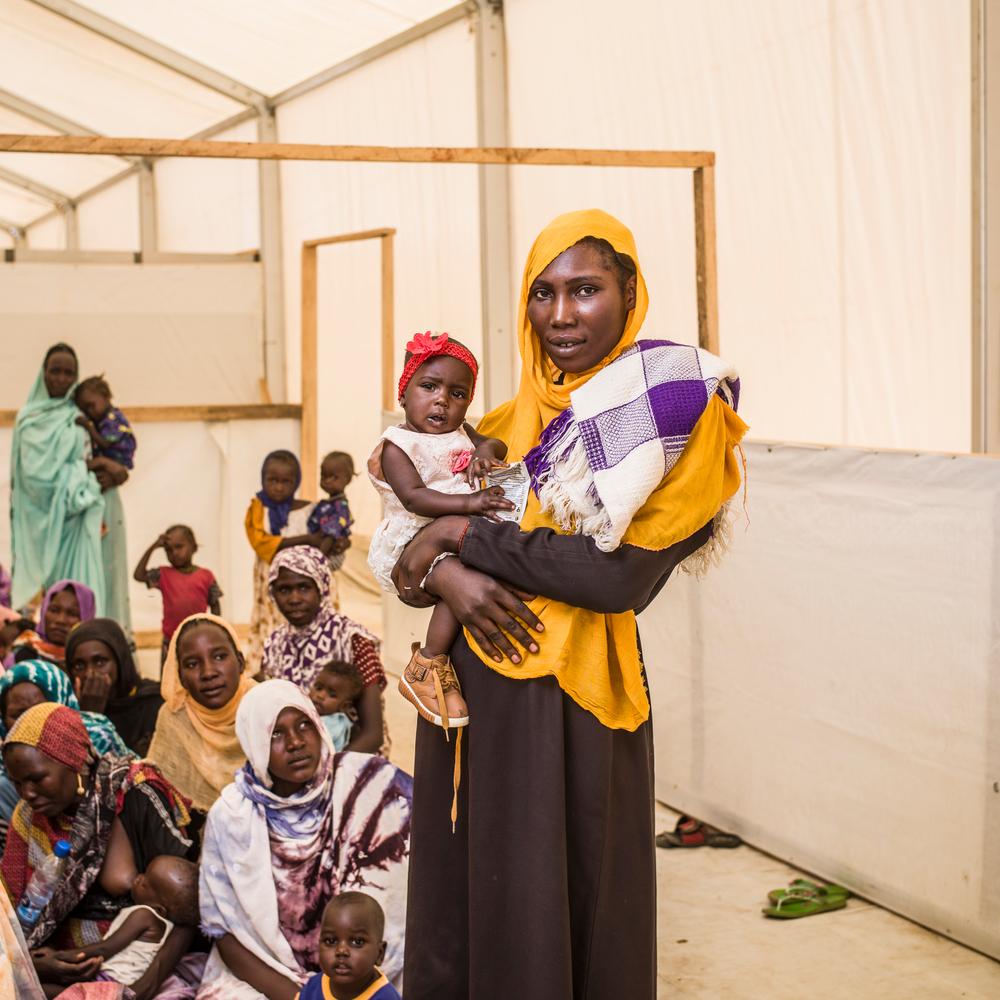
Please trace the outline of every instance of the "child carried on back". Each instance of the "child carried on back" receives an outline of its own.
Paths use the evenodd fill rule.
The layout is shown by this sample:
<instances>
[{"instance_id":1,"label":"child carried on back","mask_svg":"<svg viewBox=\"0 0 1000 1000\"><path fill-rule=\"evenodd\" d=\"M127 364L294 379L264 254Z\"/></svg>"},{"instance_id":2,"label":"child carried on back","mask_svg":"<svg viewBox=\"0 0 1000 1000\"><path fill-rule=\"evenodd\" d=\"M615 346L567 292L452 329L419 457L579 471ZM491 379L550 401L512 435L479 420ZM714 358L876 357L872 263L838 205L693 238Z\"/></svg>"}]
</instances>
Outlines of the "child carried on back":
<instances>
[{"instance_id":1,"label":"child carried on back","mask_svg":"<svg viewBox=\"0 0 1000 1000\"><path fill-rule=\"evenodd\" d=\"M479 435L464 420L474 392L479 367L470 350L444 333L434 337L429 332L416 335L407 345L405 364L398 386L398 397L405 414L404 424L387 429L368 462L369 476L383 500L383 518L371 541L368 563L384 591L397 593L390 575L400 554L419 529L436 517L454 514L496 517L496 512L514 509L499 486L477 491L473 484L492 469L503 466L507 448L501 441ZM468 725L468 710L447 653L460 631L458 622L443 601L434 607L424 646L413 645L411 658L398 685L401 693L428 722L446 729Z\"/></svg>"}]
</instances>

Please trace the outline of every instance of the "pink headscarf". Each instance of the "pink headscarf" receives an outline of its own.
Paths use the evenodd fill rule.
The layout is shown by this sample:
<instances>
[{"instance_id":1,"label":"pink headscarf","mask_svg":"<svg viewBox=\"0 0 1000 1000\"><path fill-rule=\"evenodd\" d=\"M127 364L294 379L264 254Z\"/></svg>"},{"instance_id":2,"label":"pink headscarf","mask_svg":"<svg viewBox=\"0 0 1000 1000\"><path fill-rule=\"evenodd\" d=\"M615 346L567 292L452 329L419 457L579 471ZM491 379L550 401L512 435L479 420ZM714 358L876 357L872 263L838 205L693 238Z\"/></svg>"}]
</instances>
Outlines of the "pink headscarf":
<instances>
[{"instance_id":1,"label":"pink headscarf","mask_svg":"<svg viewBox=\"0 0 1000 1000\"><path fill-rule=\"evenodd\" d=\"M79 606L81 623L95 618L96 610L96 601L94 593L90 588L80 582L69 579L63 579L50 586L44 595L39 614L39 621L37 633L43 640L50 641L45 633L45 617L51 601L56 594L68 589L72 589L76 596Z\"/></svg>"}]
</instances>

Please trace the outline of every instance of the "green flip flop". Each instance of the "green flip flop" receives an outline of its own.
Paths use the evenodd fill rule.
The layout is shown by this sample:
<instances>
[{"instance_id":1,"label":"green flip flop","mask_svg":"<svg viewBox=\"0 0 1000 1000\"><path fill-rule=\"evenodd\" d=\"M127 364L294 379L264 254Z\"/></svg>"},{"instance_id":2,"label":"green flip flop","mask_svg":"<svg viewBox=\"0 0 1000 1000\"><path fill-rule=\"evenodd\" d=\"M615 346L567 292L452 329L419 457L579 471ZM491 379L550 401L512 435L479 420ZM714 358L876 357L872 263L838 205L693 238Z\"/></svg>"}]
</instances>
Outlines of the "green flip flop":
<instances>
[{"instance_id":1,"label":"green flip flop","mask_svg":"<svg viewBox=\"0 0 1000 1000\"><path fill-rule=\"evenodd\" d=\"M771 903L776 905L792 891L803 889L813 892L822 897L848 897L852 894L845 887L834 884L824 884L805 879L794 879L787 889L776 889L768 893L768 898Z\"/></svg>"},{"instance_id":2,"label":"green flip flop","mask_svg":"<svg viewBox=\"0 0 1000 1000\"><path fill-rule=\"evenodd\" d=\"M786 919L796 919L844 908L849 894L846 890L835 892L818 891L801 884L804 880L796 880L799 884L792 884L777 901L775 905L762 908L762 913L769 918Z\"/></svg>"}]
</instances>

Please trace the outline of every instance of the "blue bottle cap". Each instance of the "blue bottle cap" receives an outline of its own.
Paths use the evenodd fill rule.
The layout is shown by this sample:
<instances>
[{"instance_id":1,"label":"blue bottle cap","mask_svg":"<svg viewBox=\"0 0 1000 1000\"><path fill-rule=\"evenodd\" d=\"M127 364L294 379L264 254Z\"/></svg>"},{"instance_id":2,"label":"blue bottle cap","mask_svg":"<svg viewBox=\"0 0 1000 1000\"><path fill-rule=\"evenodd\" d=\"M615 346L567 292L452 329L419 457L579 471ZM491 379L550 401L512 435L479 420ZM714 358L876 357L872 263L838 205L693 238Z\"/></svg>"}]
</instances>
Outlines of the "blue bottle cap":
<instances>
[{"instance_id":1,"label":"blue bottle cap","mask_svg":"<svg viewBox=\"0 0 1000 1000\"><path fill-rule=\"evenodd\" d=\"M65 858L69 856L71 852L71 845L69 841L60 838L55 844L53 850L55 855L60 858Z\"/></svg>"}]
</instances>

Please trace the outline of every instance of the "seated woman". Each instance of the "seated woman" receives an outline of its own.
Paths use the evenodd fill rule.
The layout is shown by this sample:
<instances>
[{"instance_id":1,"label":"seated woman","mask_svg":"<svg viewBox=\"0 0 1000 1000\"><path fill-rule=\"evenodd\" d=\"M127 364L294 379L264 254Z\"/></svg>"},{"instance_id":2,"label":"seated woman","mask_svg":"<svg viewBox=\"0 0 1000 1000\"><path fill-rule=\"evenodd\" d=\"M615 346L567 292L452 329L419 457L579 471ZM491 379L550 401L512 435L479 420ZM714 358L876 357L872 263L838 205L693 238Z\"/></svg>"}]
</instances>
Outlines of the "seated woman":
<instances>
[{"instance_id":1,"label":"seated woman","mask_svg":"<svg viewBox=\"0 0 1000 1000\"><path fill-rule=\"evenodd\" d=\"M25 711L3 742L3 760L20 793L0 867L0 879L10 901L17 905L37 865L52 852L56 841L69 838L74 851L55 892L26 938L36 972L50 995L55 995L55 988L94 978L100 959L83 959L72 947L99 941L118 912L129 904L130 887L152 858L162 854L185 857L192 847L185 830L189 818L182 799L151 763L109 755L96 756L80 714L65 706L47 702ZM191 936L187 929L174 929L135 992L150 997L186 949Z\"/></svg>"},{"instance_id":2,"label":"seated woman","mask_svg":"<svg viewBox=\"0 0 1000 1000\"><path fill-rule=\"evenodd\" d=\"M388 755L388 735L384 728L383 695L387 680L379 657L379 640L359 624L333 609L330 603L331 572L328 561L318 547L296 546L279 551L272 561L269 576L270 593L287 623L277 628L265 643L262 667L265 677L289 680L307 692L320 667L331 661L350 663L359 671L364 687L356 702L357 724L347 750Z\"/></svg>"},{"instance_id":3,"label":"seated woman","mask_svg":"<svg viewBox=\"0 0 1000 1000\"><path fill-rule=\"evenodd\" d=\"M235 730L236 713L242 699L256 684L246 673L244 657L234 630L224 619L203 612L185 619L173 635L163 667L161 690L164 703L159 712L148 756L179 791L190 800L194 810L203 815L195 817L197 827L224 787L232 782L245 757Z\"/></svg>"},{"instance_id":4,"label":"seated woman","mask_svg":"<svg viewBox=\"0 0 1000 1000\"><path fill-rule=\"evenodd\" d=\"M95 594L89 587L77 581L64 579L52 585L45 593L39 613L39 624L36 630L26 630L16 637L13 643L14 660L18 662L22 660L43 658L59 665L64 665L65 647L70 631L78 624L93 619L95 612Z\"/></svg>"},{"instance_id":5,"label":"seated woman","mask_svg":"<svg viewBox=\"0 0 1000 1000\"><path fill-rule=\"evenodd\" d=\"M197 996L201 1000L293 1000L305 979L319 969L319 934L323 909L334 895L355 888L375 898L385 910L387 951L381 969L397 983L402 969L412 784L411 777L379 757L346 752L335 754L311 701L297 686L285 680L266 681L246 696L237 713L236 728L248 762L210 811L204 834L200 902L203 931L216 940Z\"/></svg>"},{"instance_id":6,"label":"seated woman","mask_svg":"<svg viewBox=\"0 0 1000 1000\"><path fill-rule=\"evenodd\" d=\"M17 664L0 677L0 739L5 738L19 717L35 705L50 701L80 712L80 707L66 674L53 664L40 660L29 660ZM131 753L120 738L113 725L105 716L92 712L82 712L81 717L91 742L99 755L110 753L116 756L127 756ZM0 848L19 796L9 775L0 762Z\"/></svg>"},{"instance_id":7,"label":"seated woman","mask_svg":"<svg viewBox=\"0 0 1000 1000\"><path fill-rule=\"evenodd\" d=\"M81 707L86 712L100 713L109 719L128 748L138 756L144 756L148 750L163 699L157 681L141 678L124 632L118 623L108 618L97 618L75 627L66 645L65 663Z\"/></svg>"}]
</instances>

